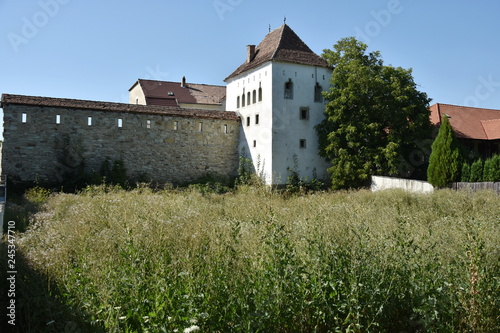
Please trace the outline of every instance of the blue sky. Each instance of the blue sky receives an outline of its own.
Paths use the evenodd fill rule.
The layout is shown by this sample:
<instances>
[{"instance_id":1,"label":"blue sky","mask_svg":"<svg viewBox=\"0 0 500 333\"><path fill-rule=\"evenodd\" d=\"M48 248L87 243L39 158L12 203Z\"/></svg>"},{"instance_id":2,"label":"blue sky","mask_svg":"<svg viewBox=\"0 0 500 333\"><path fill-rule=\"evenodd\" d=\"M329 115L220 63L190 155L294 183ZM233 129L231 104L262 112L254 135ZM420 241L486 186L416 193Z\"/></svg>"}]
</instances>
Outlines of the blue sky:
<instances>
[{"instance_id":1,"label":"blue sky","mask_svg":"<svg viewBox=\"0 0 500 333\"><path fill-rule=\"evenodd\" d=\"M386 0L275 1L271 0L148 0L92 1L70 0L0 0L0 93L97 100L128 103L128 90L138 78L179 81L184 74L188 82L224 85L223 79L245 60L247 44L258 44L268 32L270 24L273 30L281 25L286 15L288 25L319 55L326 48L331 48L340 38L354 36L368 44L370 50L379 50L386 64L413 69L414 78L420 89L436 102L492 108L500 108L500 2L493 0L472 1Z\"/></svg>"}]
</instances>

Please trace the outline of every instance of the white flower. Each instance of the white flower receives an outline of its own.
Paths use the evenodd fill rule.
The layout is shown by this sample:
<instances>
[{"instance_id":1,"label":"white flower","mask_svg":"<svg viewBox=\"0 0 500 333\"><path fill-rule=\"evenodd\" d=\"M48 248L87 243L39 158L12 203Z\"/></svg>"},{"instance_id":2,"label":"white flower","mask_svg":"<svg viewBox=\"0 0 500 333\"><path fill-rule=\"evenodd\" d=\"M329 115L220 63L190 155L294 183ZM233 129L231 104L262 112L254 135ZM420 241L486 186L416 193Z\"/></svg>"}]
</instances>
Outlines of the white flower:
<instances>
[{"instance_id":1,"label":"white flower","mask_svg":"<svg viewBox=\"0 0 500 333\"><path fill-rule=\"evenodd\" d=\"M188 328L184 329L184 333L188 333L193 332L200 330L200 328L198 326L194 325Z\"/></svg>"}]
</instances>

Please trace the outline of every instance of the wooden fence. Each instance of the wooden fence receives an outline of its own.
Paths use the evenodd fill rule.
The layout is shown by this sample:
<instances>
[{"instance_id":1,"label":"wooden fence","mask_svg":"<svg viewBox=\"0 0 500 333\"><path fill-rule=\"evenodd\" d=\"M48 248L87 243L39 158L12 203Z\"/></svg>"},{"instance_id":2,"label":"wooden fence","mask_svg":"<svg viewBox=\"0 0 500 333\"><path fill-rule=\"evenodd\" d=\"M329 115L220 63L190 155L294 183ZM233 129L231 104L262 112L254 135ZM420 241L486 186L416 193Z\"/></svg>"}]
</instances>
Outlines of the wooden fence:
<instances>
[{"instance_id":1,"label":"wooden fence","mask_svg":"<svg viewBox=\"0 0 500 333\"><path fill-rule=\"evenodd\" d=\"M500 182L456 182L451 184L451 188L455 190L466 190L476 192L474 191L486 190L488 189L493 190L497 193L500 194Z\"/></svg>"}]
</instances>

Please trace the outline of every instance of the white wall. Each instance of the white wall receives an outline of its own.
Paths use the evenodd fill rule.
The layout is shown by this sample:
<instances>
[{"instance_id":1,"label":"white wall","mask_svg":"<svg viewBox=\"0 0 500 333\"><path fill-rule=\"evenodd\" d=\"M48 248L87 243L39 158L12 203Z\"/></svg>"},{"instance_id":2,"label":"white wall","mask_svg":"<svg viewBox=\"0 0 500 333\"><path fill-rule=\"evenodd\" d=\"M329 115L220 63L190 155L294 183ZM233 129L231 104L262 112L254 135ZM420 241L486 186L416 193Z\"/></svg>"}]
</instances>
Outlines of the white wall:
<instances>
[{"instance_id":1,"label":"white wall","mask_svg":"<svg viewBox=\"0 0 500 333\"><path fill-rule=\"evenodd\" d=\"M272 125L273 121L272 114L272 63L267 63L257 68L246 72L239 76L228 81L227 85L226 110L231 111L237 111L241 117L241 124L239 153L245 152L246 157L251 158L255 169L269 185L272 181L273 166L272 163ZM254 90L256 91L257 97L257 103L248 104L247 97L249 91L252 99ZM258 95L259 87L262 87L262 101L258 102ZM245 107L242 106L242 97L244 91L245 93ZM240 107L237 106L237 99L238 95L240 99ZM256 115L259 115L259 123L256 125ZM247 118L250 117L250 125L247 127Z\"/></svg>"},{"instance_id":2,"label":"white wall","mask_svg":"<svg viewBox=\"0 0 500 333\"><path fill-rule=\"evenodd\" d=\"M314 98L314 88L317 81L324 90L328 90L331 73L330 69L286 63L270 62L228 81L227 88L226 110L239 112L242 120L242 127L240 137L240 155L243 148L246 152L246 156L252 159L254 168L262 174L267 184L285 184L289 173L288 168L298 167L299 176L310 180L315 176L319 178L328 178L326 171L328 163L318 155L317 135L314 126L324 118L324 103L315 103ZM259 85L262 89L262 102L242 105L243 90L247 101L248 92L252 95L254 90L258 93ZM290 78L293 83L293 99L284 99L285 84ZM300 110L304 107L309 109L308 119L300 120ZM306 139L306 148L300 148L299 143L300 139ZM240 96L240 108L237 107L237 96ZM255 124L255 117L259 114L259 124ZM250 125L247 126L247 117L250 117ZM293 157L296 156L296 164Z\"/></svg>"},{"instance_id":3,"label":"white wall","mask_svg":"<svg viewBox=\"0 0 500 333\"><path fill-rule=\"evenodd\" d=\"M129 103L132 104L146 105L146 100L142 88L138 82L129 92Z\"/></svg>"},{"instance_id":4,"label":"white wall","mask_svg":"<svg viewBox=\"0 0 500 333\"><path fill-rule=\"evenodd\" d=\"M429 182L408 179L394 178L390 177L378 176L372 176L372 182L371 189L373 192L382 190L393 189L403 189L415 193L430 193L434 191L434 188Z\"/></svg>"},{"instance_id":5,"label":"white wall","mask_svg":"<svg viewBox=\"0 0 500 333\"><path fill-rule=\"evenodd\" d=\"M280 63L274 62L273 67L273 111L274 115L273 122L273 168L274 173L273 184L285 184L289 173L288 168L293 169L297 167L300 178L311 180L314 176L322 179L328 177L326 171L328 164L323 158L318 155L318 137L314 127L324 119L324 102L315 102L314 95L316 81L322 87L323 91L328 90L330 81L331 71L325 68L286 63ZM291 79L293 86L293 99L284 99L285 83ZM308 108L308 119L300 119L301 108ZM299 140L305 140L305 148L300 147Z\"/></svg>"}]
</instances>

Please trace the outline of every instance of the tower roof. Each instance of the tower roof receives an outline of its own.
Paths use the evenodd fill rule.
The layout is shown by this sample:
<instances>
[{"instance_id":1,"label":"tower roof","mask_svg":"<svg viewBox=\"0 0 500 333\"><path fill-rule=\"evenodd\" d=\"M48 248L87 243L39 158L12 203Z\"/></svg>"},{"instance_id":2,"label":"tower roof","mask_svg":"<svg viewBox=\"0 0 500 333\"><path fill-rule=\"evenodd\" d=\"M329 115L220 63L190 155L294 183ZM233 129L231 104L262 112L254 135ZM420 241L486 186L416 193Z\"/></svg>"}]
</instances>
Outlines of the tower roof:
<instances>
[{"instance_id":1,"label":"tower roof","mask_svg":"<svg viewBox=\"0 0 500 333\"><path fill-rule=\"evenodd\" d=\"M321 67L329 67L327 61L313 52L298 36L288 25L284 24L282 26L267 34L260 44L256 47L255 52L247 61L240 66L231 74L225 80L235 77L244 72L257 67L267 62L272 61L286 62Z\"/></svg>"}]
</instances>

